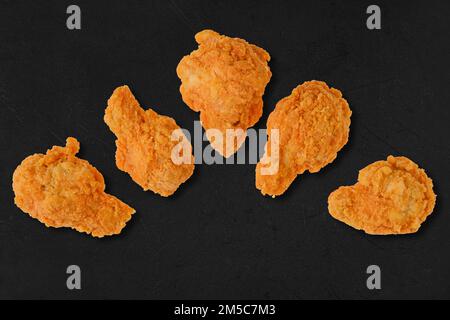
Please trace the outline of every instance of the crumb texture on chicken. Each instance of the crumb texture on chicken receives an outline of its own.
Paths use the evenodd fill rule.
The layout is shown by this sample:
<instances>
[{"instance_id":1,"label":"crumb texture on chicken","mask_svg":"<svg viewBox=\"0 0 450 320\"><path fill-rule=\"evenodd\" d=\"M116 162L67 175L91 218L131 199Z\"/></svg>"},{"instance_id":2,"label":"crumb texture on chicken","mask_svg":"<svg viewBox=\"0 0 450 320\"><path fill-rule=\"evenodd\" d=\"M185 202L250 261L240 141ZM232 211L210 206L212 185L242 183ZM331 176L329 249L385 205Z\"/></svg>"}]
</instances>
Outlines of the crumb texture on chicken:
<instances>
[{"instance_id":1,"label":"crumb texture on chicken","mask_svg":"<svg viewBox=\"0 0 450 320\"><path fill-rule=\"evenodd\" d=\"M325 82L317 81L308 81L296 87L289 96L284 98L278 102L274 110L269 116L267 123L268 140L265 149L265 154L256 167L256 187L265 195L277 196L284 193L299 174L303 173L307 170L312 173L317 172L336 158L338 151L348 142L351 112L347 102L338 89L329 88ZM263 169L274 163L278 163L278 170L270 174L264 174ZM278 130L277 144L273 144L272 133L274 129ZM278 146L277 152L273 152L272 145Z\"/></svg>"},{"instance_id":2,"label":"crumb texture on chicken","mask_svg":"<svg viewBox=\"0 0 450 320\"><path fill-rule=\"evenodd\" d=\"M173 132L181 129L172 118L158 114L151 109L143 110L127 85L115 89L112 95L109 99L104 118L106 123L117 138L116 164L119 169L128 173L134 181L145 190L149 190L166 197L172 195L178 188L185 181L194 173L194 158L192 154L192 146L185 136L181 135L180 140L172 139ZM175 147L181 143L184 147L184 152L188 153L187 157L189 161L181 163L175 163L171 157Z\"/></svg>"},{"instance_id":3,"label":"crumb texture on chicken","mask_svg":"<svg viewBox=\"0 0 450 320\"><path fill-rule=\"evenodd\" d=\"M203 30L195 35L195 39L199 45L198 49L182 59L177 67L177 74L181 81L180 91L184 102L193 110L200 113L200 120L205 129L217 129L222 135L222 141L229 141L224 146L213 138L207 131L207 135L212 147L224 156L228 157L236 152L245 140L247 129L255 124L262 115L263 103L262 97L272 74L268 65L270 56L265 50L249 43L242 39L228 37L211 30ZM234 136L229 134L233 139L227 139L227 129L237 130Z\"/></svg>"},{"instance_id":4,"label":"crumb texture on chicken","mask_svg":"<svg viewBox=\"0 0 450 320\"><path fill-rule=\"evenodd\" d=\"M79 149L79 143L75 138L69 137L66 141L66 147L55 146L45 154L35 154L25 158L13 173L13 189L15 196L15 202L18 207L32 217L37 219L48 227L67 227L98 237L119 234L131 217L135 210L115 197L106 193L104 179L100 172L86 161L75 156Z\"/></svg>"},{"instance_id":5,"label":"crumb texture on chicken","mask_svg":"<svg viewBox=\"0 0 450 320\"><path fill-rule=\"evenodd\" d=\"M340 187L329 195L328 202L329 213L335 218L359 230L364 230L367 234L382 235L415 233L421 225L432 212L435 205L436 196L433 190L432 180L428 177L423 169L406 157L401 157L388 156L387 161L377 161L360 170L357 184L350 186L344 186Z\"/></svg>"}]
</instances>

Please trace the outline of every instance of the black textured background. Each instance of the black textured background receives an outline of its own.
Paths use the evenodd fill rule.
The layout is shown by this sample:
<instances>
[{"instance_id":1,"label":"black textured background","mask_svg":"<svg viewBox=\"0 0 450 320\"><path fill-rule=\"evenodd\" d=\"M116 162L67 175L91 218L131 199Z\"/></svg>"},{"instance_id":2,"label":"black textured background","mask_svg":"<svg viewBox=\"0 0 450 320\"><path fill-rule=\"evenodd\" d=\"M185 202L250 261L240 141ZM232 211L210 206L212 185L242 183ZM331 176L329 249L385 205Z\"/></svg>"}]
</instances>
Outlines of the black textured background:
<instances>
[{"instance_id":1,"label":"black textured background","mask_svg":"<svg viewBox=\"0 0 450 320\"><path fill-rule=\"evenodd\" d=\"M82 31L69 31L66 27L66 8L72 1L0 1L0 298L161 298L174 299L197 298L271 298L284 299L319 298L450 298L450 224L448 200L449 180L449 36L450 3L446 1L377 1L382 10L382 30L370 31L366 28L366 8L372 1L86 1L73 1L82 9ZM106 101L116 86L128 83L142 105L175 118L180 125L191 130L198 116L182 103L175 69L181 57L195 49L194 34L204 28L212 28L224 34L243 38L266 49L271 54L273 78L266 89L264 115L256 127L262 129L275 103L304 81L318 78L343 91L353 112L350 139L335 161L317 174L305 174L299 177L284 196L276 199L264 198L254 186L254 165L198 165L192 178L168 199L144 191L114 164L115 138L102 120ZM66 229L48 229L14 206L11 178L14 169L27 155L44 152L53 145L63 145L67 136L75 136L81 143L80 157L88 160L104 174L108 191L136 208L137 212L120 236L98 239ZM369 236L332 219L327 212L327 195L340 185L354 184L359 169L390 154L409 156L433 178L438 199L435 210L417 234L404 236ZM82 291L67 291L65 268L75 263L82 268ZM366 267L371 264L380 265L382 272L382 290L369 291L366 287Z\"/></svg>"}]
</instances>

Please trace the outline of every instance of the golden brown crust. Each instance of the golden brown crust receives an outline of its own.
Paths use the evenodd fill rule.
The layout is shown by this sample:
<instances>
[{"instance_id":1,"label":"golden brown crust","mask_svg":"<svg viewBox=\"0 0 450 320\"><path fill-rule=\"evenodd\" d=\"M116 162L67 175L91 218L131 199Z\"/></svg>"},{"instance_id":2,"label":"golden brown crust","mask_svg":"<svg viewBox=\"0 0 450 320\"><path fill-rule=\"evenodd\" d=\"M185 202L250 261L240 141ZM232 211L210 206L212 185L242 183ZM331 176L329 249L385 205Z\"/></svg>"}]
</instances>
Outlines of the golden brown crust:
<instances>
[{"instance_id":1,"label":"golden brown crust","mask_svg":"<svg viewBox=\"0 0 450 320\"><path fill-rule=\"evenodd\" d=\"M66 141L66 147L55 146L45 154L35 154L25 158L13 173L13 188L15 195L15 202L17 206L32 217L37 219L48 227L69 227L80 232L85 232L95 237L101 237L115 234L119 234L135 210L115 197L104 192L105 186L103 177L100 172L85 160L79 159L75 155L79 150L79 142L74 138L69 137Z\"/></svg>"},{"instance_id":2,"label":"golden brown crust","mask_svg":"<svg viewBox=\"0 0 450 320\"><path fill-rule=\"evenodd\" d=\"M358 181L355 185L341 187L331 193L328 199L328 206L330 214L335 218L357 229L362 230L369 234L379 235L415 233L434 208L436 196L433 191L432 181L426 174L424 170L419 168L417 164L405 157L398 157L388 156L387 161L378 161L359 171Z\"/></svg>"},{"instance_id":3,"label":"golden brown crust","mask_svg":"<svg viewBox=\"0 0 450 320\"><path fill-rule=\"evenodd\" d=\"M278 102L275 109L269 116L267 123L268 140L265 154L262 160L272 156L271 147L271 133L273 129L279 129L279 169L274 175L261 174L261 169L268 166L260 161L256 168L256 187L265 195L277 196L283 194L298 175L307 170L312 173L317 172L336 158L338 151L348 142L351 111L346 101L339 90L333 88L329 88L325 82L317 81L308 81L296 87L289 96L284 98Z\"/></svg>"},{"instance_id":4,"label":"golden brown crust","mask_svg":"<svg viewBox=\"0 0 450 320\"><path fill-rule=\"evenodd\" d=\"M172 161L172 151L179 141L172 141L172 133L180 128L172 118L160 115L151 109L143 110L127 85L116 88L108 101L108 106L105 111L104 119L110 129L117 137L116 144L117 148L116 155L116 164L119 169L128 173L136 183L140 185L143 189L152 191L166 197L172 195L178 188L185 181L192 175L194 168L194 159L191 145L183 135L182 137L184 145L187 146L190 159L190 163L176 164Z\"/></svg>"},{"instance_id":5,"label":"golden brown crust","mask_svg":"<svg viewBox=\"0 0 450 320\"><path fill-rule=\"evenodd\" d=\"M219 129L225 141L226 129L242 129L244 132L258 121L262 114L263 103L262 98L265 88L271 77L271 72L267 63L270 59L270 55L263 49L248 43L242 39L223 36L212 30L204 30L196 34L195 38L200 47L189 55L182 58L177 68L177 74L181 81L180 91L184 102L193 110L200 113L200 119L205 129ZM245 136L239 136L236 143L226 145L224 150L219 144L208 136L211 142L211 146L226 157L236 152L245 140Z\"/></svg>"}]
</instances>

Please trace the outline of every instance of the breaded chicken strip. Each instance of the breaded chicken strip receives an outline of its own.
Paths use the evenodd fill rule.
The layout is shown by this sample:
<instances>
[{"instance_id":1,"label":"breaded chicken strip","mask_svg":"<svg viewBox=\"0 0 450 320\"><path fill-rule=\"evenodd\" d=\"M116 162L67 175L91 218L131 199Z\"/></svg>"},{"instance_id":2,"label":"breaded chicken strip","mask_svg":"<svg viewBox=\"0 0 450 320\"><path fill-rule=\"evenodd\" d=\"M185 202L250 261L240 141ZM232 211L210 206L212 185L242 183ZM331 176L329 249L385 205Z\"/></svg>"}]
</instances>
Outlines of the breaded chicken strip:
<instances>
[{"instance_id":1,"label":"breaded chicken strip","mask_svg":"<svg viewBox=\"0 0 450 320\"><path fill-rule=\"evenodd\" d=\"M238 38L229 38L211 30L203 30L194 36L200 47L187 56L183 57L177 68L177 74L181 81L180 91L184 102L193 110L200 113L200 119L213 148L226 157L234 154L245 140L247 128L252 126L261 118L263 103L262 98L266 86L272 76L268 63L270 56L265 50ZM216 129L222 137L221 141L214 139L218 136L207 129ZM227 136L227 129L237 130L231 133Z\"/></svg>"},{"instance_id":2,"label":"breaded chicken strip","mask_svg":"<svg viewBox=\"0 0 450 320\"><path fill-rule=\"evenodd\" d=\"M357 183L352 186L343 186L331 193L328 199L328 208L331 215L335 218L359 230L363 230L369 234L379 235L415 233L433 210L436 199L433 189L432 180L428 177L423 169L406 157L400 157L388 156L387 161L378 161L360 170Z\"/></svg>"},{"instance_id":3,"label":"breaded chicken strip","mask_svg":"<svg viewBox=\"0 0 450 320\"><path fill-rule=\"evenodd\" d=\"M194 159L191 145L184 135L179 135L180 141L172 139L174 131L180 132L180 128L172 118L160 115L151 109L143 110L131 92L128 86L122 86L115 89L108 102L104 118L106 123L117 138L116 164L119 169L128 173L134 181L145 190L150 190L165 197L172 195L178 188L185 181L192 175L194 168ZM183 163L175 163L172 158L173 151L180 142L184 145L188 160Z\"/></svg>"},{"instance_id":4,"label":"breaded chicken strip","mask_svg":"<svg viewBox=\"0 0 450 320\"><path fill-rule=\"evenodd\" d=\"M79 150L79 142L74 138L69 137L66 141L66 147L55 146L45 154L35 154L26 158L16 169L13 175L13 188L15 195L15 202L17 206L32 217L37 219L48 227L69 227L80 232L85 232L95 237L101 237L110 235L119 234L135 210L115 197L104 192L105 186L104 179L100 172L85 160L79 159L75 155Z\"/></svg>"},{"instance_id":5,"label":"breaded chicken strip","mask_svg":"<svg viewBox=\"0 0 450 320\"><path fill-rule=\"evenodd\" d=\"M312 173L317 172L336 158L338 151L348 142L351 111L346 101L339 90L328 87L326 83L318 81L309 81L300 85L293 90L290 96L284 98L278 102L275 109L269 116L267 123L268 141L266 145L265 155L257 165L256 170L256 186L263 195L269 194L273 197L283 194L298 175L307 170ZM274 163L278 164L278 170L269 173L263 172ZM273 138L273 133L278 133L277 139L276 150L272 150Z\"/></svg>"}]
</instances>

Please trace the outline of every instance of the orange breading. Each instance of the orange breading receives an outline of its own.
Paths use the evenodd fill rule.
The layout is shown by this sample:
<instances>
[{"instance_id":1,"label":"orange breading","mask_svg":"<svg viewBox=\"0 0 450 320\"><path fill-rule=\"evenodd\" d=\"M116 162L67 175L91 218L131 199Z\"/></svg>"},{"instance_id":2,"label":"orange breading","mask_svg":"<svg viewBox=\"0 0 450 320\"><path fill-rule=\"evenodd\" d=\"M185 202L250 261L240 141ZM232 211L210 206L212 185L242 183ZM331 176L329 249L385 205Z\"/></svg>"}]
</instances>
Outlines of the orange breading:
<instances>
[{"instance_id":1,"label":"orange breading","mask_svg":"<svg viewBox=\"0 0 450 320\"><path fill-rule=\"evenodd\" d=\"M268 63L270 56L265 50L249 43L242 39L228 37L211 30L203 30L195 35L195 39L200 47L187 56L183 57L176 69L177 74L181 81L180 91L184 102L193 110L200 113L200 119L204 129L217 129L222 135L223 142L228 141L223 149L222 143L215 140L213 135L206 133L212 147L224 156L228 157L236 152L245 140L246 130L257 122L262 114L263 103L262 98L266 86L272 76ZM226 138L226 129L237 129L235 137L230 133L229 138L237 137L234 141Z\"/></svg>"},{"instance_id":2,"label":"orange breading","mask_svg":"<svg viewBox=\"0 0 450 320\"><path fill-rule=\"evenodd\" d=\"M192 146L185 136L181 135L182 142L171 139L174 131L180 131L180 128L172 118L160 115L151 109L143 110L131 92L128 86L122 86L115 89L108 102L104 118L106 123L117 138L116 164L119 169L128 173L134 181L145 190L150 190L165 197L172 195L182 183L186 181L192 174L194 170L194 158L192 154ZM177 164L172 160L172 153L175 147L181 143L183 144L190 160L185 163Z\"/></svg>"},{"instance_id":3,"label":"orange breading","mask_svg":"<svg viewBox=\"0 0 450 320\"><path fill-rule=\"evenodd\" d=\"M359 230L363 230L369 234L379 235L415 233L433 210L435 204L436 196L433 191L432 181L426 174L424 170L419 168L417 164L405 157L388 156L387 161L378 161L360 170L357 183L352 186L343 186L331 193L328 199L328 208L331 215L335 218Z\"/></svg>"},{"instance_id":4,"label":"orange breading","mask_svg":"<svg viewBox=\"0 0 450 320\"><path fill-rule=\"evenodd\" d=\"M74 138L69 137L66 141L66 147L55 146L45 154L35 154L25 158L13 173L13 188L15 195L15 202L17 206L32 217L37 219L48 227L69 227L80 232L85 232L95 237L101 237L109 235L119 234L135 210L115 197L104 192L105 186L104 179L100 172L85 160L79 159L75 155L79 150L79 142Z\"/></svg>"},{"instance_id":5,"label":"orange breading","mask_svg":"<svg viewBox=\"0 0 450 320\"><path fill-rule=\"evenodd\" d=\"M273 197L283 194L298 175L307 170L312 173L317 172L336 158L338 151L348 142L351 111L346 101L339 90L328 87L326 83L319 81L310 81L298 86L292 91L290 96L284 98L278 102L275 109L269 116L267 126L268 141L266 145L264 156L256 166L256 186L263 195L269 194ZM266 162L270 158L272 162L278 162L278 170L272 174L265 174L261 171L270 165ZM274 129L278 129L278 152L272 152L272 135Z\"/></svg>"}]
</instances>

